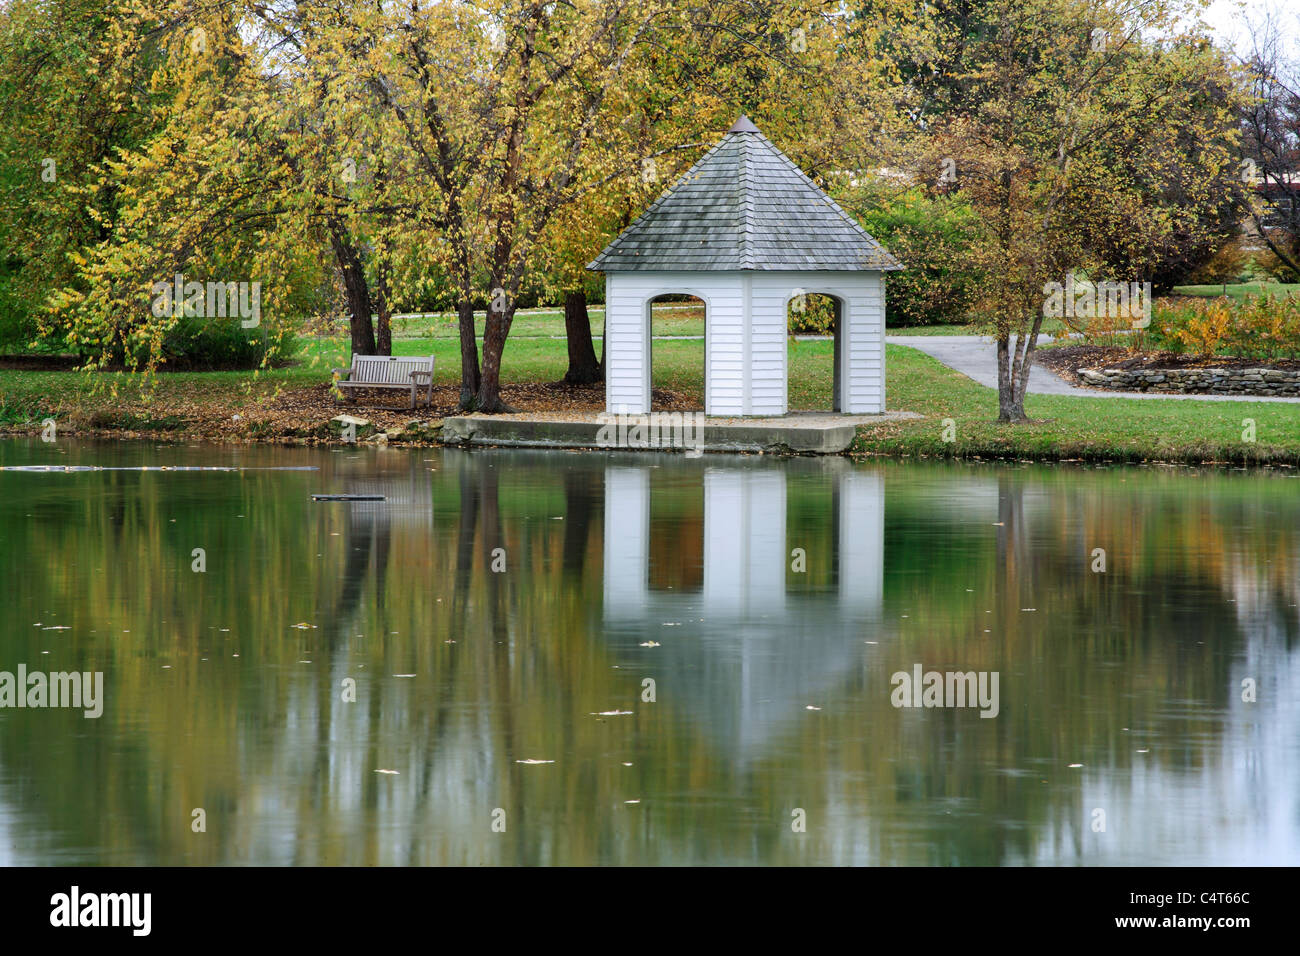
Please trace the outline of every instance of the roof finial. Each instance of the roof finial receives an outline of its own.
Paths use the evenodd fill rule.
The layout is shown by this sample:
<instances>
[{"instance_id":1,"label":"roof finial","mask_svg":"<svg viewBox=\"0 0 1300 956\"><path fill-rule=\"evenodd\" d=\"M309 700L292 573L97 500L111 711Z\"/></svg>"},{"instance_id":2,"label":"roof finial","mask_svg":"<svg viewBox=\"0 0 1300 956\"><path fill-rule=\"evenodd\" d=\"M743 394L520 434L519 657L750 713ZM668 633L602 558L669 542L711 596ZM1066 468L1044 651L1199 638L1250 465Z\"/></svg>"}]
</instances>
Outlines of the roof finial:
<instances>
[{"instance_id":1,"label":"roof finial","mask_svg":"<svg viewBox=\"0 0 1300 956\"><path fill-rule=\"evenodd\" d=\"M734 124L728 131L728 133L759 133L758 129L746 115L741 114Z\"/></svg>"}]
</instances>

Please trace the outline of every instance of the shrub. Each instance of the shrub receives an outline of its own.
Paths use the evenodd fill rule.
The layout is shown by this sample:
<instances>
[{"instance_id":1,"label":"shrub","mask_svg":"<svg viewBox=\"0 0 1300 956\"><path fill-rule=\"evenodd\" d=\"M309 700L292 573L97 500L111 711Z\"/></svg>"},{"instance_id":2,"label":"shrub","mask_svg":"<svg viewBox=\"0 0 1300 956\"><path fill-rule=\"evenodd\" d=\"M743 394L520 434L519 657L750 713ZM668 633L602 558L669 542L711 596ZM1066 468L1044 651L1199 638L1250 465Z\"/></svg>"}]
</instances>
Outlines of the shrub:
<instances>
[{"instance_id":1,"label":"shrub","mask_svg":"<svg viewBox=\"0 0 1300 956\"><path fill-rule=\"evenodd\" d=\"M0 351L24 351L39 334L31 303L27 301L21 293L16 264L0 261Z\"/></svg>"},{"instance_id":2,"label":"shrub","mask_svg":"<svg viewBox=\"0 0 1300 956\"><path fill-rule=\"evenodd\" d=\"M282 361L292 356L297 347L296 335L289 329L243 328L237 319L210 319L186 316L179 318L163 337L162 348L164 367L176 370L220 370L251 369L260 366L270 353L271 362Z\"/></svg>"},{"instance_id":3,"label":"shrub","mask_svg":"<svg viewBox=\"0 0 1300 956\"><path fill-rule=\"evenodd\" d=\"M968 205L950 197L929 197L921 189L913 189L876 207L863 210L859 217L866 231L883 244L904 266L903 270L889 273L886 282L886 325L894 327L962 323L969 320L969 311L979 278L976 270L968 265L967 250L972 240L975 218Z\"/></svg>"},{"instance_id":4,"label":"shrub","mask_svg":"<svg viewBox=\"0 0 1300 956\"><path fill-rule=\"evenodd\" d=\"M1260 295L1236 300L1228 298L1157 301L1150 332L1153 346L1202 356L1235 355L1245 358L1271 359L1281 357L1300 358L1300 298Z\"/></svg>"},{"instance_id":5,"label":"shrub","mask_svg":"<svg viewBox=\"0 0 1300 956\"><path fill-rule=\"evenodd\" d=\"M1240 240L1235 240L1226 243L1209 259L1192 272L1188 278L1190 284L1229 284L1248 279L1252 274L1253 261L1250 252L1246 250Z\"/></svg>"}]
</instances>

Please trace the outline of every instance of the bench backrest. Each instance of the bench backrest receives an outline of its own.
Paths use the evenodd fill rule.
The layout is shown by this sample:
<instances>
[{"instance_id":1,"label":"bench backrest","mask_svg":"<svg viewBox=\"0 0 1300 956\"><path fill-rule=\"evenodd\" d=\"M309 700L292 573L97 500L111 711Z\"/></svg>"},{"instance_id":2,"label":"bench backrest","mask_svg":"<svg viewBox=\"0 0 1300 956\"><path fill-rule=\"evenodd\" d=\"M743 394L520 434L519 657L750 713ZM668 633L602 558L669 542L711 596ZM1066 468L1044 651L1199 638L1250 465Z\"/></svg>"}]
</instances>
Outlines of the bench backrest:
<instances>
[{"instance_id":1,"label":"bench backrest","mask_svg":"<svg viewBox=\"0 0 1300 956\"><path fill-rule=\"evenodd\" d=\"M396 384L407 385L411 384L411 371L433 371L434 356L375 356L353 355L351 381L356 382L372 382L378 384Z\"/></svg>"}]
</instances>

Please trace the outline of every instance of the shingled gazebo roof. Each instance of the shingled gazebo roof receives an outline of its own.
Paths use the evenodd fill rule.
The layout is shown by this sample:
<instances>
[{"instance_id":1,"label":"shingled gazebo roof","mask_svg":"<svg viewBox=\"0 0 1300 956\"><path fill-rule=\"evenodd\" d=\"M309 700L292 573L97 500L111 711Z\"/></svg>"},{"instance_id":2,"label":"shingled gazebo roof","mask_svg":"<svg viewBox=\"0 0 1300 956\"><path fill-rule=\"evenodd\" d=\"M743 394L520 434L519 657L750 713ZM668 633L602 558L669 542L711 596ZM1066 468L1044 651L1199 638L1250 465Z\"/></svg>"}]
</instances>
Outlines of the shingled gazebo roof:
<instances>
[{"instance_id":1,"label":"shingled gazebo roof","mask_svg":"<svg viewBox=\"0 0 1300 956\"><path fill-rule=\"evenodd\" d=\"M892 270L903 267L846 212L820 189L745 116L741 116L727 134L586 267L600 272L645 271L823 270L831 271Z\"/></svg>"}]
</instances>

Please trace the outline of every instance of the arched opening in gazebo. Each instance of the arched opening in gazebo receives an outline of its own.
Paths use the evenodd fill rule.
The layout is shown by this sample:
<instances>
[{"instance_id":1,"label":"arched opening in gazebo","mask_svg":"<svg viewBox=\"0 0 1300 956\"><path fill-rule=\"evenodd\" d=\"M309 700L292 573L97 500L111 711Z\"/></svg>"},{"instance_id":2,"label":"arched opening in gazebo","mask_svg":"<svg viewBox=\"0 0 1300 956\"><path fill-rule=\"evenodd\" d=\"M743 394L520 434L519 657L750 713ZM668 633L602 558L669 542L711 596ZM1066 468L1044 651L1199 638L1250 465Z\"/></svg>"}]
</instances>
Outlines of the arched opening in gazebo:
<instances>
[{"instance_id":1,"label":"arched opening in gazebo","mask_svg":"<svg viewBox=\"0 0 1300 956\"><path fill-rule=\"evenodd\" d=\"M660 293L646 299L644 319L649 333L646 352L649 364L651 411L704 411L707 387L706 343L708 318L708 301L700 296L684 289Z\"/></svg>"},{"instance_id":2,"label":"arched opening in gazebo","mask_svg":"<svg viewBox=\"0 0 1300 956\"><path fill-rule=\"evenodd\" d=\"M842 377L844 373L843 335L845 306L844 299L830 292L798 289L787 302L788 327L795 340L795 347L791 350L789 378L800 385L789 390L788 403L790 409L796 411L842 411Z\"/></svg>"}]
</instances>

